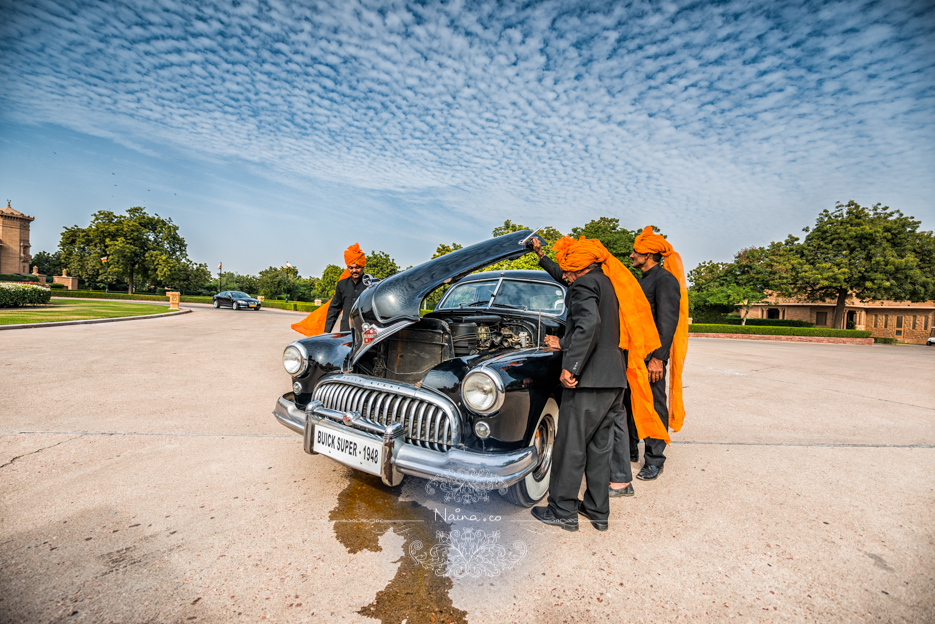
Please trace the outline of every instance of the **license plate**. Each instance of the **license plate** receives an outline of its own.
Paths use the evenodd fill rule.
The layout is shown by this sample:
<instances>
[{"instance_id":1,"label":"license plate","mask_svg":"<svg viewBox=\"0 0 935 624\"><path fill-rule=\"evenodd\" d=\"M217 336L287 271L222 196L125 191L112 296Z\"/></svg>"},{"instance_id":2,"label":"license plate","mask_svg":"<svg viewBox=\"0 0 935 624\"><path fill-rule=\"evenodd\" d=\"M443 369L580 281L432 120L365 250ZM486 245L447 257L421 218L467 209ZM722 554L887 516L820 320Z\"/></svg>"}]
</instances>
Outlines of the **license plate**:
<instances>
[{"instance_id":1,"label":"license plate","mask_svg":"<svg viewBox=\"0 0 935 624\"><path fill-rule=\"evenodd\" d=\"M250 308L254 308L257 306L254 304L250 304L249 306Z\"/></svg>"},{"instance_id":2,"label":"license plate","mask_svg":"<svg viewBox=\"0 0 935 624\"><path fill-rule=\"evenodd\" d=\"M380 476L383 457L383 448L382 443L378 443L362 434L349 433L343 430L335 430L321 423L315 427L313 451L328 456L344 464L375 475Z\"/></svg>"}]
</instances>

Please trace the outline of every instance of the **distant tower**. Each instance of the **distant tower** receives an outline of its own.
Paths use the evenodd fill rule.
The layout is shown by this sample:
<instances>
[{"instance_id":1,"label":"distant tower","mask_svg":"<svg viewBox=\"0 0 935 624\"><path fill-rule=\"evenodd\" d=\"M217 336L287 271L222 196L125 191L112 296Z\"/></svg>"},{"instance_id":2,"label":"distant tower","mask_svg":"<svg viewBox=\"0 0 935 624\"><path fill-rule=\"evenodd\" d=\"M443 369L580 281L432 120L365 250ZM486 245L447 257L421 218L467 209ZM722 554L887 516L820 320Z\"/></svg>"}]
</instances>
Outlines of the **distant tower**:
<instances>
[{"instance_id":1,"label":"distant tower","mask_svg":"<svg viewBox=\"0 0 935 624\"><path fill-rule=\"evenodd\" d=\"M34 218L26 215L12 208L9 199L6 208L0 208L0 274L28 274L30 261L32 257L30 253L30 225Z\"/></svg>"}]
</instances>

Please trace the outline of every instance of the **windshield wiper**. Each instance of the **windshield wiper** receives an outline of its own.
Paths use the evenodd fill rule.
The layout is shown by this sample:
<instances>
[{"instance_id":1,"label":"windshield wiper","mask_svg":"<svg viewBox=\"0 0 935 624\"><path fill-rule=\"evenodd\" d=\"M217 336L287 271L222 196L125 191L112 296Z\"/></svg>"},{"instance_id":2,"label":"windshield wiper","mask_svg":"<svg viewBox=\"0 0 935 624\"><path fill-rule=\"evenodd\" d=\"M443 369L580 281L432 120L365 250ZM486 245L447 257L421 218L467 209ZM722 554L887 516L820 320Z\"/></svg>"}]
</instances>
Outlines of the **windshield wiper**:
<instances>
[{"instance_id":1,"label":"windshield wiper","mask_svg":"<svg viewBox=\"0 0 935 624\"><path fill-rule=\"evenodd\" d=\"M516 305L493 302L493 306L497 307L501 307L520 310L528 311L527 306Z\"/></svg>"},{"instance_id":2,"label":"windshield wiper","mask_svg":"<svg viewBox=\"0 0 935 624\"><path fill-rule=\"evenodd\" d=\"M472 307L486 305L490 304L489 300L487 301L479 301L468 304L460 304L461 307Z\"/></svg>"}]
</instances>

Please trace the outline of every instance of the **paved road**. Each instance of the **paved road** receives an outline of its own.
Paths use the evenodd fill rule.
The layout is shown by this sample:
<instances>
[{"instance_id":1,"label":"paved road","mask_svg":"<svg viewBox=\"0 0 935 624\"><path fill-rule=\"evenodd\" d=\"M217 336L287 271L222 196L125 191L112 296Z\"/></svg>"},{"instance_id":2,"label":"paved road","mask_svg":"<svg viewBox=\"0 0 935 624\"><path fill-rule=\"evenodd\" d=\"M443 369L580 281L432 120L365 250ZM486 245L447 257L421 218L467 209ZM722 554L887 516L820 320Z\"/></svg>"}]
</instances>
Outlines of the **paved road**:
<instances>
[{"instance_id":1,"label":"paved road","mask_svg":"<svg viewBox=\"0 0 935 624\"><path fill-rule=\"evenodd\" d=\"M636 498L612 500L612 530L600 534L585 523L577 534L542 526L495 494L489 501L445 502L443 490L427 491L427 481L408 478L398 494L321 457L303 454L300 441L269 415L276 397L290 387L279 360L283 346L297 336L288 326L302 315L271 310L234 312L193 306L193 314L156 320L4 332L0 344L0 622L216 622L259 621L322 622L650 622L727 620L762 622L935 622L935 348L776 343L697 339L691 342L686 383L687 420L658 483L635 483ZM452 581L415 562L448 541L487 565Z\"/></svg>"}]
</instances>

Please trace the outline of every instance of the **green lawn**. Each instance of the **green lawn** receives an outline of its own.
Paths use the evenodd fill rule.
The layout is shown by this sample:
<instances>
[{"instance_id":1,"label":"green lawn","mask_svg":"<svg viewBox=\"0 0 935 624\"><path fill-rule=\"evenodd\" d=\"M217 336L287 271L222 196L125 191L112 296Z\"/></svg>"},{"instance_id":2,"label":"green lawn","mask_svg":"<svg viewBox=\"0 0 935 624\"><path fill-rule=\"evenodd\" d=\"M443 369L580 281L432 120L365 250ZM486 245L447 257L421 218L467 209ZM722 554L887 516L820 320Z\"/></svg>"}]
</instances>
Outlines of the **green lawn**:
<instances>
[{"instance_id":1,"label":"green lawn","mask_svg":"<svg viewBox=\"0 0 935 624\"><path fill-rule=\"evenodd\" d=\"M159 305L105 301L68 301L54 300L48 304L44 305L12 308L0 308L0 325L94 319L139 316L164 313L168 311L167 307Z\"/></svg>"}]
</instances>

